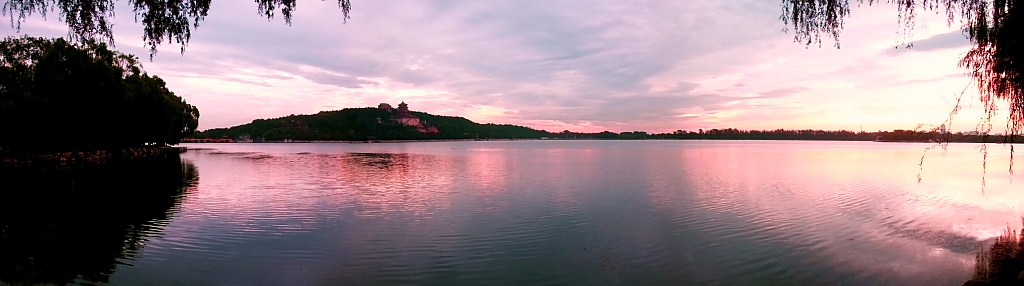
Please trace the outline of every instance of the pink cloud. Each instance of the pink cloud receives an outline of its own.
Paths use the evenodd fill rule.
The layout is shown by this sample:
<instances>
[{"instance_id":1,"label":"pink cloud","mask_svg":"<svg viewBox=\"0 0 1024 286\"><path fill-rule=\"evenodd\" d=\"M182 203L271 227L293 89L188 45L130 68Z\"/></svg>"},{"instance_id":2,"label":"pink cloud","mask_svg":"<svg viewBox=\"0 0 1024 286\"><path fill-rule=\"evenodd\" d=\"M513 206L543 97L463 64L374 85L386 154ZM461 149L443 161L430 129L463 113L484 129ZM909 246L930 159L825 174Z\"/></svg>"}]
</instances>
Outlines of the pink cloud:
<instances>
[{"instance_id":1,"label":"pink cloud","mask_svg":"<svg viewBox=\"0 0 1024 286\"><path fill-rule=\"evenodd\" d=\"M966 84L955 64L963 45L942 17L922 16L914 34L899 34L891 7L856 7L842 38L842 49L810 47L791 42L791 35L783 33L777 4L705 1L629 3L605 1L583 3L567 1L530 5L488 2L453 5L424 1L394 3L358 2L348 23L343 24L332 2L300 3L291 26L258 17L251 2L215 2L206 20L193 33L193 39L183 56L172 46L164 46L145 68L165 79L173 90L202 110L201 129L238 125L254 119L405 101L419 111L464 117L481 122L520 124L547 130L668 132L709 127L762 129L791 128L850 129L864 124L874 129L912 128L918 124L941 123L951 106L949 98ZM147 57L147 52L141 45L141 28L127 6L117 12L116 48ZM63 36L66 32L55 19L32 18L24 23L22 33L44 36ZM919 49L908 51L892 49L908 41L920 42ZM968 110L963 125L968 130L978 113ZM13 29L4 29L4 35L15 35Z\"/></svg>"}]
</instances>

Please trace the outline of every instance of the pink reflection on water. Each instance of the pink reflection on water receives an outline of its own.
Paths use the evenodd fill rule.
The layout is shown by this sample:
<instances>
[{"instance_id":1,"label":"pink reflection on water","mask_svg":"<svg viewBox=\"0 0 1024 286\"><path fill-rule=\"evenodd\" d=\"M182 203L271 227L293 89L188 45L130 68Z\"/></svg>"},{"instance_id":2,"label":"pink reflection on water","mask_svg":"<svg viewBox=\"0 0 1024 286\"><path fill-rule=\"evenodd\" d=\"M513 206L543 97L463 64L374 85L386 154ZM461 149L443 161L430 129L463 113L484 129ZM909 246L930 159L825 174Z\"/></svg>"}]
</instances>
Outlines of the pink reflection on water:
<instances>
[{"instance_id":1,"label":"pink reflection on water","mask_svg":"<svg viewBox=\"0 0 1024 286\"><path fill-rule=\"evenodd\" d=\"M829 257L839 267L859 269L865 273L886 273L909 276L933 273L939 268L954 273L968 272L974 261L974 255L986 241L1000 234L1008 225L1018 229L1024 205L1024 193L1013 183L1024 176L982 168L983 157L972 143L952 145L947 149L923 153L927 144L822 142L787 145L773 142L735 144L720 141L718 145L676 149L677 166L671 168L683 177L679 185L694 187L681 192L665 187L651 188L651 204L664 209L678 208L683 202L708 211L734 228L722 230L723 234L756 237L766 232L782 236L790 234L792 244L803 250ZM1008 164L1010 151L989 146L988 165ZM923 168L919 164L922 153L925 157Z\"/></svg>"},{"instance_id":2,"label":"pink reflection on water","mask_svg":"<svg viewBox=\"0 0 1024 286\"><path fill-rule=\"evenodd\" d=\"M455 155L361 152L344 153L324 152L253 152L245 150L198 150L186 154L203 161L203 178L199 184L203 191L195 197L195 207L216 209L227 208L234 210L232 221L258 221L263 214L285 215L299 219L312 219L330 210L348 209L361 216L381 216L388 213L398 213L426 217L450 207L458 195L470 195L485 199L508 190L509 164L517 164L516 158L509 158L507 152L482 147L464 150L465 154ZM217 156L218 160L201 160L205 156Z\"/></svg>"}]
</instances>

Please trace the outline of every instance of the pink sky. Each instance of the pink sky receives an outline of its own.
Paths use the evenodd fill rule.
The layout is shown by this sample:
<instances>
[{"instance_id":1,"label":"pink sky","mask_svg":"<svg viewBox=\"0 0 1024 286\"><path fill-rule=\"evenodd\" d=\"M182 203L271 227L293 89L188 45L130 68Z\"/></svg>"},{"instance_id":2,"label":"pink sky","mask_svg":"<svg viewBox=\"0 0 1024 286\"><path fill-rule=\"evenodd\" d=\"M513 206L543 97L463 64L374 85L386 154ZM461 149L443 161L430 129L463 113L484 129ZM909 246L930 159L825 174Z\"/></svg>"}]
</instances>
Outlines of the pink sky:
<instances>
[{"instance_id":1,"label":"pink sky","mask_svg":"<svg viewBox=\"0 0 1024 286\"><path fill-rule=\"evenodd\" d=\"M505 1L356 1L349 22L343 23L334 1L299 2L291 27L280 19L268 20L257 14L255 3L243 1L214 1L208 16L192 34L192 39L183 56L176 45L161 46L158 54L143 64L148 72L162 77L173 91L201 110L200 129L235 126L257 119L406 101L413 110L442 115L462 116L481 123L508 123L555 131L633 131L666 132L701 128L875 130L913 129L922 123L928 129L943 123L965 86L964 109L954 120L953 131L972 131L984 116L973 83L956 64L970 44L960 35L958 22L949 28L943 16L922 12L912 34L901 33L895 8L882 4L875 7L855 7L841 38L842 49L832 48L832 42L807 47L792 41L792 35L783 32L778 1ZM116 49L148 58L148 50L142 46L142 28L126 3L120 3L115 26ZM5 23L2 35L65 36L67 31L54 12L47 21L35 16L24 22L19 33ZM1004 121L994 121L994 132L1003 132ZM914 42L913 49L902 48L904 42Z\"/></svg>"}]
</instances>

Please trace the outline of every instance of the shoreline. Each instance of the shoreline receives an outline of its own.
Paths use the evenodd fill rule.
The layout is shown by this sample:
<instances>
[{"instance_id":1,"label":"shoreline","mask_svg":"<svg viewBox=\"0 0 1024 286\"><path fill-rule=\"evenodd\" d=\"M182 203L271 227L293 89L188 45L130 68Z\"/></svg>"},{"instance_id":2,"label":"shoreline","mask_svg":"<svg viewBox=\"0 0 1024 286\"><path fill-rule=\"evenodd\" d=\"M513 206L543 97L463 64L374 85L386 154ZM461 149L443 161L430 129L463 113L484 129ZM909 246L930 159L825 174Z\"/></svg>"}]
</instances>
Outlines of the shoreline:
<instances>
[{"instance_id":1,"label":"shoreline","mask_svg":"<svg viewBox=\"0 0 1024 286\"><path fill-rule=\"evenodd\" d=\"M910 140L857 140L803 139L719 139L705 138L683 139L666 139L660 138L638 139L583 138L518 138L514 139L421 139L399 140L284 140L264 141L242 142L188 142L183 144L266 144L293 143L336 143L359 144L382 143L401 143L434 142L495 141L805 141L828 142L865 142L888 143L924 143L937 144L960 143L987 144L1020 144L1024 142L971 141L932 141Z\"/></svg>"},{"instance_id":2,"label":"shoreline","mask_svg":"<svg viewBox=\"0 0 1024 286\"><path fill-rule=\"evenodd\" d=\"M127 160L148 159L164 159L187 152L187 147L179 146L142 146L108 150L72 151L45 153L23 153L4 151L0 151L0 168L40 167L61 169L79 167L100 165L112 162Z\"/></svg>"},{"instance_id":3,"label":"shoreline","mask_svg":"<svg viewBox=\"0 0 1024 286\"><path fill-rule=\"evenodd\" d=\"M359 144L382 143L403 143L426 142L452 142L475 141L525 141L550 140L548 139L527 138L525 139L419 139L397 140L314 140L291 140L285 141L279 140L269 141L237 142L183 142L183 144L268 144L291 143L338 143ZM568 139L550 139L551 140L570 140Z\"/></svg>"}]
</instances>

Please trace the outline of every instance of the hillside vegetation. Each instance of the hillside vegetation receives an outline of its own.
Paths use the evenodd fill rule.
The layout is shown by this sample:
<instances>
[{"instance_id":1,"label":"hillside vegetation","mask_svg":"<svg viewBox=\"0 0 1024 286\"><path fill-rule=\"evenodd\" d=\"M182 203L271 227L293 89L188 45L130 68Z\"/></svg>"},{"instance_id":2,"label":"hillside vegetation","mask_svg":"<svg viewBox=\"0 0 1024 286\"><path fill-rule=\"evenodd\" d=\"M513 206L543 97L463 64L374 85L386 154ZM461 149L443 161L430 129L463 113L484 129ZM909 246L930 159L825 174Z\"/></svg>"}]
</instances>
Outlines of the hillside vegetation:
<instances>
[{"instance_id":1,"label":"hillside vegetation","mask_svg":"<svg viewBox=\"0 0 1024 286\"><path fill-rule=\"evenodd\" d=\"M430 140L453 139L502 139L537 138L548 136L548 132L515 125L481 124L459 117L433 115L420 112L410 112L429 126L437 127L438 133L426 133L417 131L415 127L402 125L391 121L391 112L371 107L365 108L350 108L334 111L326 111L308 115L294 115L271 119L256 119L250 123L228 128L209 129L195 134L194 138L214 138L251 139L256 141L303 140L341 140L352 141L375 140Z\"/></svg>"}]
</instances>

